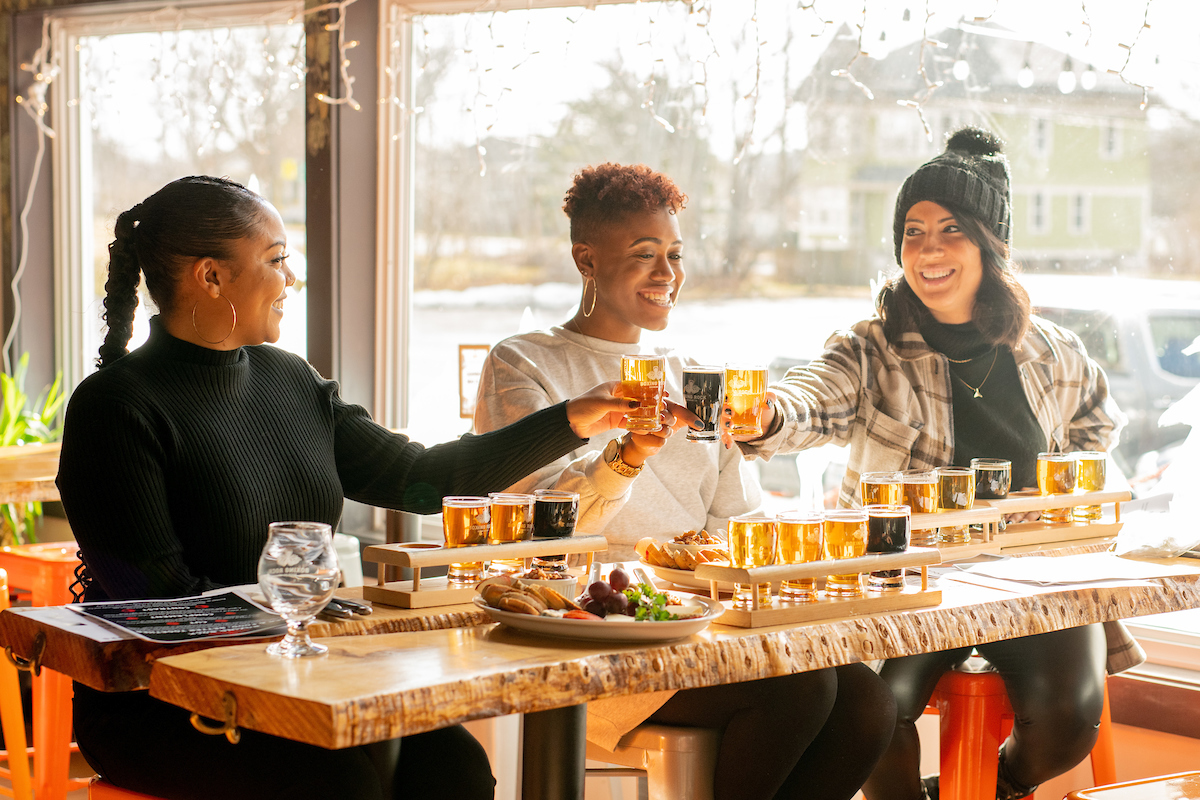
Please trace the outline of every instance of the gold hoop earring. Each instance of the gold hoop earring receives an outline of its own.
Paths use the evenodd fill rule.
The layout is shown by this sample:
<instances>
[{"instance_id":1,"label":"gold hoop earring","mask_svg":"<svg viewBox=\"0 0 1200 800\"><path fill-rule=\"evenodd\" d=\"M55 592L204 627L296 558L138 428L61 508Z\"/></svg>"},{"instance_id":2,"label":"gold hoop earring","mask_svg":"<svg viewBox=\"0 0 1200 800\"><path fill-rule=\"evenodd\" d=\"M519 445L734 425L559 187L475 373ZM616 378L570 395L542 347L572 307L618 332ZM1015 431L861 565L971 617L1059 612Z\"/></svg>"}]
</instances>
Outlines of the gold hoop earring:
<instances>
[{"instance_id":1,"label":"gold hoop earring","mask_svg":"<svg viewBox=\"0 0 1200 800\"><path fill-rule=\"evenodd\" d=\"M585 275L585 282L581 299L581 310L586 298L586 292L589 280L593 288L593 298L590 307L584 311L585 318L589 318L594 311L598 294L598 288L593 277L589 275Z\"/></svg>"},{"instance_id":2,"label":"gold hoop earring","mask_svg":"<svg viewBox=\"0 0 1200 800\"><path fill-rule=\"evenodd\" d=\"M236 309L230 300L223 295L218 294L218 297L225 300L229 306L232 317L232 323L229 331L226 336L219 340L209 340L200 332L196 323L196 310L198 306L198 300L194 305L191 314L193 327L198 337L203 341L210 344L218 345L224 343L232 334L236 326Z\"/></svg>"}]
</instances>

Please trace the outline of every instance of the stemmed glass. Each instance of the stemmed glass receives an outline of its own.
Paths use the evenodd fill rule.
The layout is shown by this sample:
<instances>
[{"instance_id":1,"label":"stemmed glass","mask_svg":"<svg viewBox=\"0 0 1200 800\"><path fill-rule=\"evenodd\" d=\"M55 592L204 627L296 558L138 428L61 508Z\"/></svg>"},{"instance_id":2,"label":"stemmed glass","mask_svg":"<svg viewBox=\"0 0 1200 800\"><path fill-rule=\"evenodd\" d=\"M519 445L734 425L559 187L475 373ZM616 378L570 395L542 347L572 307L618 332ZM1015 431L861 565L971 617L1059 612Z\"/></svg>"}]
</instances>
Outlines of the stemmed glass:
<instances>
[{"instance_id":1,"label":"stemmed glass","mask_svg":"<svg viewBox=\"0 0 1200 800\"><path fill-rule=\"evenodd\" d=\"M266 647L269 654L290 658L314 656L326 653L329 648L311 641L307 628L315 617L329 602L340 580L340 570L329 524L311 522L279 522L269 524L269 535L258 565L259 585L273 608L287 622L287 634L282 640Z\"/></svg>"}]
</instances>

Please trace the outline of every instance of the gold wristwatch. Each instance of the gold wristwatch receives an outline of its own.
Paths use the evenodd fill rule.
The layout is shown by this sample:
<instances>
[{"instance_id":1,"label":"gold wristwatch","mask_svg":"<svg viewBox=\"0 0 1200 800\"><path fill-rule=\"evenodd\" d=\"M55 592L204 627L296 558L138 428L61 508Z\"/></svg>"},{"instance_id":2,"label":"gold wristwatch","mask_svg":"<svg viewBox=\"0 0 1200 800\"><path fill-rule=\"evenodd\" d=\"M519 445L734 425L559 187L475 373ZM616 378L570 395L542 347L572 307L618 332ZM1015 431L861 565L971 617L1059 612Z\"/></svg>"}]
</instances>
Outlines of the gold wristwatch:
<instances>
[{"instance_id":1,"label":"gold wristwatch","mask_svg":"<svg viewBox=\"0 0 1200 800\"><path fill-rule=\"evenodd\" d=\"M641 472L644 466L633 466L626 463L621 457L621 445L624 437L610 440L603 451L603 460L615 472L625 477L634 478Z\"/></svg>"}]
</instances>

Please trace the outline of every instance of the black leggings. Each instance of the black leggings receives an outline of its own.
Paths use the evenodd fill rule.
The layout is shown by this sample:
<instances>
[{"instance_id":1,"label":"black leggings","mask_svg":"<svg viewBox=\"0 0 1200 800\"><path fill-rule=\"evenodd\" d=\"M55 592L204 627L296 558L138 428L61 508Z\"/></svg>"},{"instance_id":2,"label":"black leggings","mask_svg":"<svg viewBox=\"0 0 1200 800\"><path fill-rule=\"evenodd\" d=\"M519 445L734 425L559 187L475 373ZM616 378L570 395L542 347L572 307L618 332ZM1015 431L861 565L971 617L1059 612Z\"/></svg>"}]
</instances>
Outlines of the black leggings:
<instances>
[{"instance_id":1,"label":"black leggings","mask_svg":"<svg viewBox=\"0 0 1200 800\"><path fill-rule=\"evenodd\" d=\"M485 750L464 728L455 726L376 745L330 750L242 729L240 742L234 746L223 736L209 736L196 731L189 722L189 712L149 697L147 692L101 693L76 683L74 717L77 742L88 764L108 781L123 788L174 800L376 800L431 800L450 797L474 800L493 797L495 784Z\"/></svg>"},{"instance_id":2,"label":"black leggings","mask_svg":"<svg viewBox=\"0 0 1200 800\"><path fill-rule=\"evenodd\" d=\"M1105 677L1106 641L1101 625L1086 626L981 645L974 648L994 666L1003 679L1015 715L1013 731L1002 747L1005 774L1024 787L1033 787L1076 766L1095 745L1102 710ZM922 796L920 781L920 744L915 726L942 674L966 660L973 648L969 647L888 660L880 672L896 697L897 721L892 743L863 788L868 800L919 800Z\"/></svg>"},{"instance_id":3,"label":"black leggings","mask_svg":"<svg viewBox=\"0 0 1200 800\"><path fill-rule=\"evenodd\" d=\"M735 684L679 691L648 720L660 724L722 729L715 779L714 800L765 800L795 798L810 800L848 800L855 794L886 746L894 724L895 706L886 684L865 665L859 664Z\"/></svg>"}]
</instances>

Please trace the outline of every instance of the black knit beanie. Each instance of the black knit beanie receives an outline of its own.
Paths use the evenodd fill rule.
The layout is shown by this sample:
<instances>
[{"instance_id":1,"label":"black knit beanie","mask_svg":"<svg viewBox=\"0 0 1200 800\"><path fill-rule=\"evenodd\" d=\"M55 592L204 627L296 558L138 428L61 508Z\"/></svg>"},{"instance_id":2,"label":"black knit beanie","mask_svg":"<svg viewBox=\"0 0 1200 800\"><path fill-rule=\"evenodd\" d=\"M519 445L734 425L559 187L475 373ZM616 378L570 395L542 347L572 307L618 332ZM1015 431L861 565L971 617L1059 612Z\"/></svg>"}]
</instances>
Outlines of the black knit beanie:
<instances>
[{"instance_id":1,"label":"black knit beanie","mask_svg":"<svg viewBox=\"0 0 1200 800\"><path fill-rule=\"evenodd\" d=\"M1009 163L1002 151L1003 142L990 132L975 127L964 127L948 137L946 151L918 168L902 185L896 202L894 218L894 241L896 261L900 265L905 219L910 207L921 201L933 201L950 209L970 213L989 226L1000 240L1011 246L1011 212Z\"/></svg>"}]
</instances>

